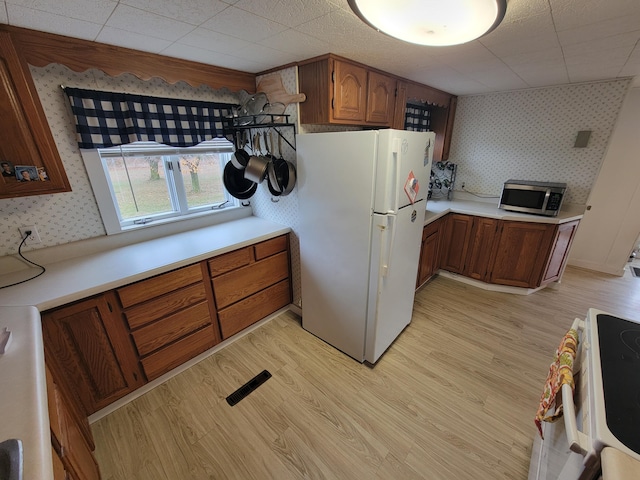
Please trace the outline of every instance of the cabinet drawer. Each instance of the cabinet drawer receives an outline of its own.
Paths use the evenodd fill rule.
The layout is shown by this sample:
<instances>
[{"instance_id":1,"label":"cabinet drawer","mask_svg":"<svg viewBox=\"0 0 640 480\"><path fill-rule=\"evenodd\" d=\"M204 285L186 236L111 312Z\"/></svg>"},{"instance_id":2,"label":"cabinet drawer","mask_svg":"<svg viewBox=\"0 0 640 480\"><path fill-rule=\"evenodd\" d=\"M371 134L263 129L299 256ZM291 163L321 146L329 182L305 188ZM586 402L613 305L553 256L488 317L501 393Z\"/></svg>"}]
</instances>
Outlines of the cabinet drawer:
<instances>
[{"instance_id":1,"label":"cabinet drawer","mask_svg":"<svg viewBox=\"0 0 640 480\"><path fill-rule=\"evenodd\" d=\"M179 310L206 300L206 294L204 284L201 282L163 296L161 300L137 305L126 310L125 313L130 329L134 330L146 324L161 318Z\"/></svg>"},{"instance_id":2,"label":"cabinet drawer","mask_svg":"<svg viewBox=\"0 0 640 480\"><path fill-rule=\"evenodd\" d=\"M214 277L247 265L252 261L251 251L251 247L246 247L216 257L208 261L210 276Z\"/></svg>"},{"instance_id":3,"label":"cabinet drawer","mask_svg":"<svg viewBox=\"0 0 640 480\"><path fill-rule=\"evenodd\" d=\"M219 320L222 332L223 339L226 339L266 316L289 304L291 300L290 293L290 284L288 279L286 279L225 309L219 312Z\"/></svg>"},{"instance_id":4,"label":"cabinet drawer","mask_svg":"<svg viewBox=\"0 0 640 480\"><path fill-rule=\"evenodd\" d=\"M217 277L212 280L215 297L218 310L249 296L288 277L289 273L288 260L287 252L282 252L260 261Z\"/></svg>"},{"instance_id":5,"label":"cabinet drawer","mask_svg":"<svg viewBox=\"0 0 640 480\"><path fill-rule=\"evenodd\" d=\"M261 260L267 257L286 250L287 248L287 236L283 235L260 243L254 246L255 258L256 261Z\"/></svg>"},{"instance_id":6,"label":"cabinet drawer","mask_svg":"<svg viewBox=\"0 0 640 480\"><path fill-rule=\"evenodd\" d=\"M146 375L149 380L154 379L214 346L216 342L211 327L205 327L158 351L141 360Z\"/></svg>"},{"instance_id":7,"label":"cabinet drawer","mask_svg":"<svg viewBox=\"0 0 640 480\"><path fill-rule=\"evenodd\" d=\"M183 287L203 280L200 264L195 264L190 266L186 267L145 280L117 289L118 295L123 307L125 308L168 293Z\"/></svg>"},{"instance_id":8,"label":"cabinet drawer","mask_svg":"<svg viewBox=\"0 0 640 480\"><path fill-rule=\"evenodd\" d=\"M174 314L136 330L132 334L140 355L145 356L158 349L206 325L211 323L208 306L205 301L202 303L189 307Z\"/></svg>"}]
</instances>

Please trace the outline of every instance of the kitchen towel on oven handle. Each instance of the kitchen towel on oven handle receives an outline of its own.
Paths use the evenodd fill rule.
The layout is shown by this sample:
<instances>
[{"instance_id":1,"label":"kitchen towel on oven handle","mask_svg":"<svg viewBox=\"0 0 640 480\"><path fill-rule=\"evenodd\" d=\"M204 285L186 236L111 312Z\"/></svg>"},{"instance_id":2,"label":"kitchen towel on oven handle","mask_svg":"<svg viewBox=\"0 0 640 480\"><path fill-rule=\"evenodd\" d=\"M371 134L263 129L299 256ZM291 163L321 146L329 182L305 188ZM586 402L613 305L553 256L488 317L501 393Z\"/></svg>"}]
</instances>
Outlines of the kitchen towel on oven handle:
<instances>
[{"instance_id":1,"label":"kitchen towel on oven handle","mask_svg":"<svg viewBox=\"0 0 640 480\"><path fill-rule=\"evenodd\" d=\"M555 354L554 360L550 367L538 409L534 420L542 439L543 437L541 422L544 421L552 422L558 420L562 415L562 403L557 401L557 397L563 384L567 384L574 388L573 367L577 352L578 342L577 324L581 321L577 318L570 330L564 336ZM555 410L552 414L548 414L548 411L555 406Z\"/></svg>"}]
</instances>

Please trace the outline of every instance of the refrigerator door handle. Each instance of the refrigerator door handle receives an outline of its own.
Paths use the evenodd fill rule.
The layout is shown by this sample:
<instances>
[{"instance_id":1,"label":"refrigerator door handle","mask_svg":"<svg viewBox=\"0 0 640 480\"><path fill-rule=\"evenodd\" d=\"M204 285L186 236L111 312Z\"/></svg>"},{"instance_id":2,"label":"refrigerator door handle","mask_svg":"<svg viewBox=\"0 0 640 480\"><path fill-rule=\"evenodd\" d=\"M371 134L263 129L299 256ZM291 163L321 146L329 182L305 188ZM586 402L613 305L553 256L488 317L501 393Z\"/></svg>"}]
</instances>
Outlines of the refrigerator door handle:
<instances>
[{"instance_id":1,"label":"refrigerator door handle","mask_svg":"<svg viewBox=\"0 0 640 480\"><path fill-rule=\"evenodd\" d=\"M385 260L382 264L382 277L386 277L389 271L391 263L391 258L395 241L396 232L397 218L393 215L387 215L387 227L382 231L383 237L383 242L385 254Z\"/></svg>"},{"instance_id":2,"label":"refrigerator door handle","mask_svg":"<svg viewBox=\"0 0 640 480\"><path fill-rule=\"evenodd\" d=\"M399 198L400 190L398 184L400 179L401 157L401 138L394 138L393 141L393 148L392 148L395 165L394 178L392 183L393 191L393 210L388 211L387 213L392 214L397 214L399 207Z\"/></svg>"}]
</instances>

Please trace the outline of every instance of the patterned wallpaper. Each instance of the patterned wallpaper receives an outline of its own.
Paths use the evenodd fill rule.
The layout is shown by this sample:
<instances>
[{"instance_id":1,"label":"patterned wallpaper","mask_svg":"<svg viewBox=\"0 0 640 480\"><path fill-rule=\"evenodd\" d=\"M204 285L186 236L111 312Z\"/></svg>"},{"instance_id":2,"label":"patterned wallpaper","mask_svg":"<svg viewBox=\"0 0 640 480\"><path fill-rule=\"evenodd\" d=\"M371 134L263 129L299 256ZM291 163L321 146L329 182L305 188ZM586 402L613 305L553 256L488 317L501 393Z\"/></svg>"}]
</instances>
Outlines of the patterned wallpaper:
<instances>
[{"instance_id":1,"label":"patterned wallpaper","mask_svg":"<svg viewBox=\"0 0 640 480\"><path fill-rule=\"evenodd\" d=\"M61 65L51 65L42 68L30 67L50 127L72 187L72 192L0 200L0 256L15 254L20 240L18 227L24 225L36 225L43 241L36 248L47 247L105 235L104 229L95 198L77 146L73 119L67 99L60 86L100 89L157 96L238 103L236 95L224 90L216 91L208 87L195 88L183 82L172 85L158 78L142 81L132 75L125 74L117 77L110 77L97 70L76 73ZM24 247L25 252L35 247Z\"/></svg>"},{"instance_id":2,"label":"patterned wallpaper","mask_svg":"<svg viewBox=\"0 0 640 480\"><path fill-rule=\"evenodd\" d=\"M458 164L456 190L465 182L465 191L488 195L499 195L504 181L512 179L565 182L568 186L566 203L585 204L598 173L616 120L629 85L629 79L612 81L534 89L484 95L460 97L456 114L449 161ZM587 148L573 148L577 133L582 130L592 130Z\"/></svg>"}]
</instances>

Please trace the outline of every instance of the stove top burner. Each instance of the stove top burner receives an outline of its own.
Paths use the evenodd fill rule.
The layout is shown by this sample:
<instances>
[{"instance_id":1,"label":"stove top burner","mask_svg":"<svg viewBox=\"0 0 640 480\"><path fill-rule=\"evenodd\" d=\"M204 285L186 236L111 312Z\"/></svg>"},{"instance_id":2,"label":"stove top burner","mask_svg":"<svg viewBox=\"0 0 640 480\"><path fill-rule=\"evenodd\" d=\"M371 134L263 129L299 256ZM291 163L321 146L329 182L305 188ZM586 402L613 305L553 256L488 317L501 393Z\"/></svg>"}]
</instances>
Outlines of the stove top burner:
<instances>
[{"instance_id":1,"label":"stove top burner","mask_svg":"<svg viewBox=\"0 0 640 480\"><path fill-rule=\"evenodd\" d=\"M640 454L640 387L640 324L604 314L598 314L598 335L607 425L612 434L621 442L636 453Z\"/></svg>"}]
</instances>

